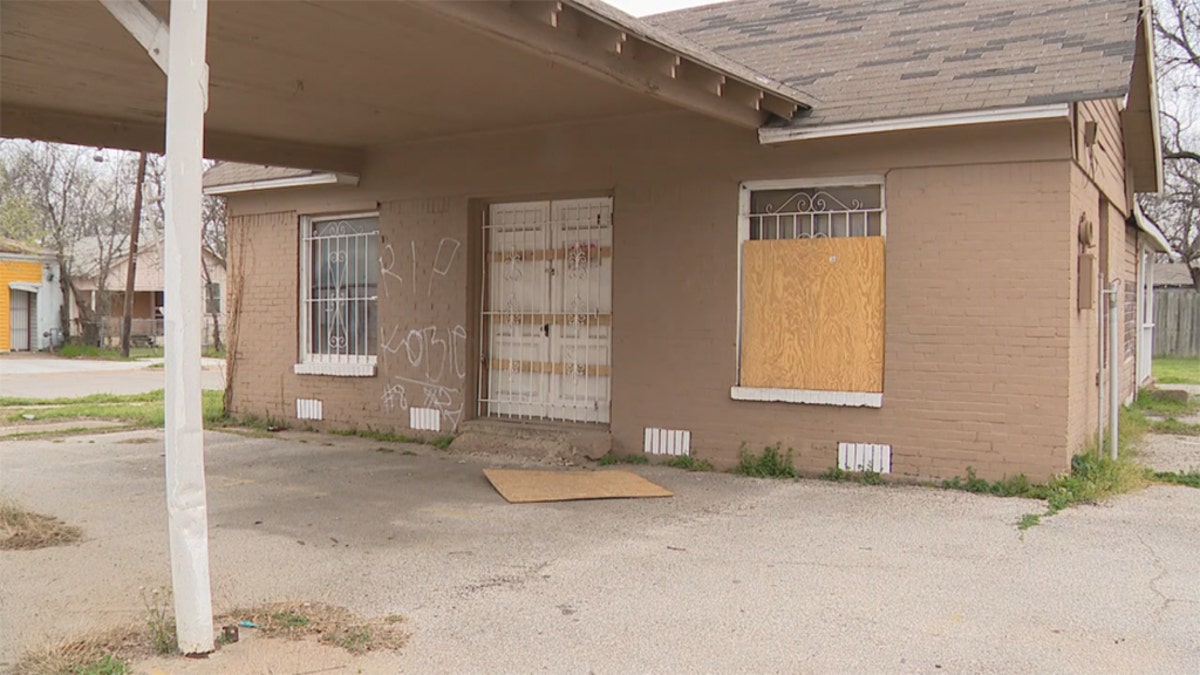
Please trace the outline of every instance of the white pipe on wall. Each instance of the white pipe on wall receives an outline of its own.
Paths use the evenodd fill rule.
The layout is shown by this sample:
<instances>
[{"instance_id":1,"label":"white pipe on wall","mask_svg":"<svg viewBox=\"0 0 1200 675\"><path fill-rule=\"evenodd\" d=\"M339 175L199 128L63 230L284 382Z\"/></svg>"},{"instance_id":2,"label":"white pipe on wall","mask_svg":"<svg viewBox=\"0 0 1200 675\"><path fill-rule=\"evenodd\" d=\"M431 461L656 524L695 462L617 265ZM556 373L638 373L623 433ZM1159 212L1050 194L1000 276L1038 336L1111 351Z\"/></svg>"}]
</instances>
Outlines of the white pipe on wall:
<instances>
[{"instance_id":1,"label":"white pipe on wall","mask_svg":"<svg viewBox=\"0 0 1200 675\"><path fill-rule=\"evenodd\" d=\"M1103 456L1103 445L1106 417L1105 412L1106 404L1105 365L1106 323L1105 318L1106 306L1105 299L1106 291L1102 272L1097 272L1096 289L1096 311L1098 347L1097 357L1098 411L1098 421L1096 441L1096 450L1098 459Z\"/></svg>"},{"instance_id":2,"label":"white pipe on wall","mask_svg":"<svg viewBox=\"0 0 1200 675\"><path fill-rule=\"evenodd\" d=\"M1120 280L1114 280L1111 284L1108 293L1109 367L1109 411L1110 429L1109 436L1110 456L1112 460L1118 459L1118 444L1119 426L1118 422L1120 401L1119 368L1120 358L1119 351L1119 329L1120 325L1119 302Z\"/></svg>"},{"instance_id":3,"label":"white pipe on wall","mask_svg":"<svg viewBox=\"0 0 1200 675\"><path fill-rule=\"evenodd\" d=\"M185 654L208 653L214 649L208 542L201 389L201 261L202 151L207 85L206 48L207 0L171 0L166 118L165 282L165 471L171 565L178 647Z\"/></svg>"}]
</instances>

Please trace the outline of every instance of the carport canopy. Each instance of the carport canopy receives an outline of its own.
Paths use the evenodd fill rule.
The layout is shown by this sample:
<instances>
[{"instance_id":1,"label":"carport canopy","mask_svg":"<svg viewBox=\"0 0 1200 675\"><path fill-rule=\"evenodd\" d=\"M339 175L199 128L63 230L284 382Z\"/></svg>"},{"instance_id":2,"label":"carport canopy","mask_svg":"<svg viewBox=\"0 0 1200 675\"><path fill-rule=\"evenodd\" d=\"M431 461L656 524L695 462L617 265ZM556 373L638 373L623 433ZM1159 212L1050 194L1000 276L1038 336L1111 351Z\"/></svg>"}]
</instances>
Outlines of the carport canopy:
<instances>
[{"instance_id":1,"label":"carport canopy","mask_svg":"<svg viewBox=\"0 0 1200 675\"><path fill-rule=\"evenodd\" d=\"M360 2L213 2L206 0L5 0L0 6L0 136L165 153L167 167L164 257L166 346L165 387L166 490L178 646L184 654L211 652L213 643L201 410L199 331L185 329L200 321L200 221L202 152L210 158L359 175L369 147L420 139L662 111L681 108L753 131L772 119L788 120L808 109L801 92L594 0L498 2Z\"/></svg>"},{"instance_id":2,"label":"carport canopy","mask_svg":"<svg viewBox=\"0 0 1200 675\"><path fill-rule=\"evenodd\" d=\"M758 128L772 116L787 119L806 109L803 93L594 0L530 1L515 2L215 2L210 5L207 36L209 77L204 154L213 159L358 173L369 145L682 108L743 127ZM0 132L2 136L156 152L164 151L166 76L105 5L132 13L144 26L167 22L167 0L69 0L65 1L7 0L0 7Z\"/></svg>"}]
</instances>

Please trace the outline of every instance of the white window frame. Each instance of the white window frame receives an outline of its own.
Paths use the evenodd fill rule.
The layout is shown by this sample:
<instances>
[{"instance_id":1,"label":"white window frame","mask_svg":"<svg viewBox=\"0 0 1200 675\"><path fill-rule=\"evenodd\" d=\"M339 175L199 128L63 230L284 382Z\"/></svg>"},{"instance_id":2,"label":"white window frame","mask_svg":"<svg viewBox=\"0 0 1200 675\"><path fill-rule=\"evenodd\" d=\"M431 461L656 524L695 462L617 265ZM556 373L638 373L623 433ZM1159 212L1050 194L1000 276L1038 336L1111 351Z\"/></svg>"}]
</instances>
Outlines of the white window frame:
<instances>
[{"instance_id":1,"label":"white window frame","mask_svg":"<svg viewBox=\"0 0 1200 675\"><path fill-rule=\"evenodd\" d=\"M878 186L880 191L881 216L880 236L887 240L887 204L885 175L873 174L823 178L744 181L739 185L737 261L737 276L735 360L734 385L730 390L730 399L746 401L775 402L853 407L882 408L883 393L747 387L740 386L741 378L743 295L743 248L751 234L751 196L754 191L853 186Z\"/></svg>"},{"instance_id":2,"label":"white window frame","mask_svg":"<svg viewBox=\"0 0 1200 675\"><path fill-rule=\"evenodd\" d=\"M310 232L314 221L320 222L332 220L366 218L379 218L379 211L369 211L340 214L301 216L299 223L299 258L298 263L300 284L298 297L299 301L299 328L298 361L293 368L294 374L351 377L372 377L376 375L377 355L316 355L307 353L311 328L307 303L311 289L311 253L306 242L306 233Z\"/></svg>"}]
</instances>

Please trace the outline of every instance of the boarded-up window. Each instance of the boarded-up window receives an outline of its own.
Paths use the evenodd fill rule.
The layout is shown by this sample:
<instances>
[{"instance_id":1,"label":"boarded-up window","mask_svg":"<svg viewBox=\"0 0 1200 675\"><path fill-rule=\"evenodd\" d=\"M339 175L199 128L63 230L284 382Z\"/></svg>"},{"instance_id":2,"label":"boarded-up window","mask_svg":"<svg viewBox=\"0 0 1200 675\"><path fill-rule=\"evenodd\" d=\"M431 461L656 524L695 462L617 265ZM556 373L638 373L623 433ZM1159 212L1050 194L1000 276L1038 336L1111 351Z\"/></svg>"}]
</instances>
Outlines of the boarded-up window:
<instances>
[{"instance_id":1,"label":"boarded-up window","mask_svg":"<svg viewBox=\"0 0 1200 675\"><path fill-rule=\"evenodd\" d=\"M884 332L884 213L881 185L753 190L748 199L748 241L743 242L740 387L843 392L882 393Z\"/></svg>"}]
</instances>

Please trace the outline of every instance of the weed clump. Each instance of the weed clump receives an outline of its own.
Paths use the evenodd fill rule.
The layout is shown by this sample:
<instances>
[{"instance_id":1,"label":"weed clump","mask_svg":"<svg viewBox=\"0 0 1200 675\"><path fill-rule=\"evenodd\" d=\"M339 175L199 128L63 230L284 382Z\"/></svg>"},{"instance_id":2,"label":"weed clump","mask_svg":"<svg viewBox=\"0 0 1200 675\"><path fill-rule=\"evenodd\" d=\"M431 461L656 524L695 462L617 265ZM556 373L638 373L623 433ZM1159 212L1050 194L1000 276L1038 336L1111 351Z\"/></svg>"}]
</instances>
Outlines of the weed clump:
<instances>
[{"instance_id":1,"label":"weed clump","mask_svg":"<svg viewBox=\"0 0 1200 675\"><path fill-rule=\"evenodd\" d=\"M82 539L82 530L78 527L65 524L56 518L28 511L13 502L0 502L0 550L29 550L74 543Z\"/></svg>"},{"instance_id":2,"label":"weed clump","mask_svg":"<svg viewBox=\"0 0 1200 675\"><path fill-rule=\"evenodd\" d=\"M731 472L751 477L770 478L797 478L798 474L793 463L793 452L791 448L782 454L780 443L772 446L766 446L761 454L754 454L743 446L741 450L739 462Z\"/></svg>"},{"instance_id":3,"label":"weed clump","mask_svg":"<svg viewBox=\"0 0 1200 675\"><path fill-rule=\"evenodd\" d=\"M683 455L669 458L659 463L664 466L695 472L709 472L714 470L714 466L708 460L702 459L689 455Z\"/></svg>"},{"instance_id":4,"label":"weed clump","mask_svg":"<svg viewBox=\"0 0 1200 675\"><path fill-rule=\"evenodd\" d=\"M649 458L644 454L630 454L622 456L610 453L603 456L597 463L601 466L610 466L618 464L645 465L650 463Z\"/></svg>"}]
</instances>

